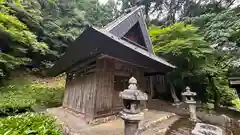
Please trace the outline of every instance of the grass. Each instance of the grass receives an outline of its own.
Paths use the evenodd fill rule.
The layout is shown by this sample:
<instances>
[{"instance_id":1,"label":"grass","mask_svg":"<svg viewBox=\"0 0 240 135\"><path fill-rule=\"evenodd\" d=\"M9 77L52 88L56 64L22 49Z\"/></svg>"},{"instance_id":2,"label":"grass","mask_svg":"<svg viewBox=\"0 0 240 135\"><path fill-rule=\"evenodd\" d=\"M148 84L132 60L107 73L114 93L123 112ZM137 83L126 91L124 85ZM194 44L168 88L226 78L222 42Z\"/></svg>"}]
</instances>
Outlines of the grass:
<instances>
[{"instance_id":1,"label":"grass","mask_svg":"<svg viewBox=\"0 0 240 135\"><path fill-rule=\"evenodd\" d=\"M42 135L62 135L56 124L55 119L48 115L40 112L33 112L37 110L36 108L43 108L56 107L61 106L63 95L65 82L63 78L40 78L35 76L25 75L24 76L16 77L6 82L5 85L0 88L0 135L31 135L35 134Z\"/></svg>"},{"instance_id":2,"label":"grass","mask_svg":"<svg viewBox=\"0 0 240 135\"><path fill-rule=\"evenodd\" d=\"M6 116L13 115L24 112L29 111L33 111L33 107L37 108L44 107L46 108L51 107L56 107L61 105L63 96L64 86L64 81L62 78L58 78L54 80L53 79L45 78L40 79L35 77L30 76L26 76L24 77L19 77L15 78L10 81L7 82L4 86L0 88L0 116Z\"/></svg>"}]
</instances>

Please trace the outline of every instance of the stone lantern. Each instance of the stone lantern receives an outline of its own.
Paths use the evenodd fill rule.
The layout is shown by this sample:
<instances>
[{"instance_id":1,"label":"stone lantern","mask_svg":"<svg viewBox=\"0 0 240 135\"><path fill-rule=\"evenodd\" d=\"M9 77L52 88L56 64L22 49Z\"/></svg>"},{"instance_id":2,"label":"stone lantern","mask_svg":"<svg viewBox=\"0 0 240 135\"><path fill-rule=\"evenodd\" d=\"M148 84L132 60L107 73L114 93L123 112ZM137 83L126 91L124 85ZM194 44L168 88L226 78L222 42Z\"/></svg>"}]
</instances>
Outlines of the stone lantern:
<instances>
[{"instance_id":1,"label":"stone lantern","mask_svg":"<svg viewBox=\"0 0 240 135\"><path fill-rule=\"evenodd\" d=\"M187 91L183 92L182 91L182 95L185 99L185 103L189 105L190 119L192 121L197 121L196 110L196 101L194 99L195 96L197 95L196 92L191 92L190 88L188 86L184 89Z\"/></svg>"},{"instance_id":2,"label":"stone lantern","mask_svg":"<svg viewBox=\"0 0 240 135\"><path fill-rule=\"evenodd\" d=\"M121 118L124 120L125 127L124 131L125 135L136 135L138 130L139 124L140 121L144 118L144 114L140 109L140 101L145 101L148 99L147 94L137 89L137 80L133 77L129 79L129 84L128 89L126 89L122 92L120 92L119 96L122 100L123 98L123 104L124 108L123 109L120 113Z\"/></svg>"}]
</instances>

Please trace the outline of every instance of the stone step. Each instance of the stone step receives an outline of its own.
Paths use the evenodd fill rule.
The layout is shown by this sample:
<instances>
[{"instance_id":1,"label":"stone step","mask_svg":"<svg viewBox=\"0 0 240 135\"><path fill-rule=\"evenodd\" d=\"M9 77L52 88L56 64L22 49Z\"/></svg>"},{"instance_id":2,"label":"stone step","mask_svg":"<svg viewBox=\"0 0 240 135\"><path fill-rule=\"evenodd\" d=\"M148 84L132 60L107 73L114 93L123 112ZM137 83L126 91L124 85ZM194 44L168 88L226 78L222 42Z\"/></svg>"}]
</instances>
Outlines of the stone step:
<instances>
[{"instance_id":1,"label":"stone step","mask_svg":"<svg viewBox=\"0 0 240 135\"><path fill-rule=\"evenodd\" d=\"M139 134L140 135L164 135L170 126L181 117L178 116L176 115L174 116L173 116L168 119L162 121L155 125L151 127L150 127L144 131Z\"/></svg>"}]
</instances>

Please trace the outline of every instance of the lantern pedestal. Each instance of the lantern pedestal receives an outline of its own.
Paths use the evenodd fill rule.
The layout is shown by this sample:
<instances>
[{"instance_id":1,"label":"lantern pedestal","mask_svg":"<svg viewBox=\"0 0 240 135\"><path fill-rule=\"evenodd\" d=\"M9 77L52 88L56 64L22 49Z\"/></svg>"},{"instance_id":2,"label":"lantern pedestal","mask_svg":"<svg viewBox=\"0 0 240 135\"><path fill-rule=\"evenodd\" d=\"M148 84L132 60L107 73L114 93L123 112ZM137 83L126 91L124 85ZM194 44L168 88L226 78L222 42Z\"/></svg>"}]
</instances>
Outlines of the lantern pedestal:
<instances>
[{"instance_id":1,"label":"lantern pedestal","mask_svg":"<svg viewBox=\"0 0 240 135\"><path fill-rule=\"evenodd\" d=\"M120 117L124 120L124 124L125 128L124 131L124 135L136 135L138 131L139 126L139 122L144 118L144 113L132 114L128 114L122 111L121 113L120 111Z\"/></svg>"},{"instance_id":2,"label":"lantern pedestal","mask_svg":"<svg viewBox=\"0 0 240 135\"><path fill-rule=\"evenodd\" d=\"M189 106L190 118L188 118L192 121L196 122L197 121L196 110L196 101L191 101L193 102L186 102Z\"/></svg>"}]
</instances>

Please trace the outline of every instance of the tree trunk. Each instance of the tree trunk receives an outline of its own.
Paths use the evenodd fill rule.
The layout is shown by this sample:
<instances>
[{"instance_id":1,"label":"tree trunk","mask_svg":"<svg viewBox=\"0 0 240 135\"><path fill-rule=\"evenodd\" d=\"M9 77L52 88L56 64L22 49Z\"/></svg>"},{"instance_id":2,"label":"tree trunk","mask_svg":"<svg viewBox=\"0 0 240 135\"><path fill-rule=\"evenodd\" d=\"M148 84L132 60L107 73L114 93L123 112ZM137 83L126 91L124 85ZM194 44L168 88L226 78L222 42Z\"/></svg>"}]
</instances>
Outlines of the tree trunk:
<instances>
[{"instance_id":1,"label":"tree trunk","mask_svg":"<svg viewBox=\"0 0 240 135\"><path fill-rule=\"evenodd\" d=\"M180 101L176 94L175 88L174 88L173 84L169 82L170 86L171 95L174 101L174 103L179 103Z\"/></svg>"},{"instance_id":2,"label":"tree trunk","mask_svg":"<svg viewBox=\"0 0 240 135\"><path fill-rule=\"evenodd\" d=\"M217 109L219 107L220 103L220 94L215 84L214 78L210 75L208 75L208 79L212 90L213 90L213 95L214 93L213 97L214 95L214 109Z\"/></svg>"}]
</instances>

